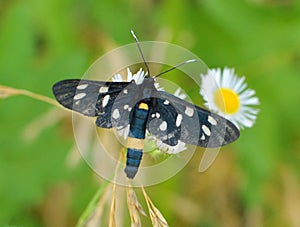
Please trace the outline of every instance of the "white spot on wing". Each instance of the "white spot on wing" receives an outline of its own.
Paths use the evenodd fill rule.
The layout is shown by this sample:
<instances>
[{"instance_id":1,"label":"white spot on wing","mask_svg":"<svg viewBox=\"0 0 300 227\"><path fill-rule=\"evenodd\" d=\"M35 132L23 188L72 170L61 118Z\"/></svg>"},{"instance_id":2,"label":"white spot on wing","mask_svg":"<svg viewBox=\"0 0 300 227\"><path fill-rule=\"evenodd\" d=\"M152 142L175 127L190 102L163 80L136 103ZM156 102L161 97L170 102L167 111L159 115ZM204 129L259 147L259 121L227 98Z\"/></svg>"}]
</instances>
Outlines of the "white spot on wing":
<instances>
[{"instance_id":1,"label":"white spot on wing","mask_svg":"<svg viewBox=\"0 0 300 227\"><path fill-rule=\"evenodd\" d=\"M160 114L158 112L154 115L156 115L156 118L160 118Z\"/></svg>"},{"instance_id":2,"label":"white spot on wing","mask_svg":"<svg viewBox=\"0 0 300 227\"><path fill-rule=\"evenodd\" d=\"M211 135L211 131L210 130L206 125L202 125L202 129L204 133L208 136L210 136Z\"/></svg>"},{"instance_id":3,"label":"white spot on wing","mask_svg":"<svg viewBox=\"0 0 300 227\"><path fill-rule=\"evenodd\" d=\"M208 116L208 122L212 124L213 125L217 125L217 121L211 116Z\"/></svg>"},{"instance_id":4,"label":"white spot on wing","mask_svg":"<svg viewBox=\"0 0 300 227\"><path fill-rule=\"evenodd\" d=\"M190 107L187 106L185 110L185 114L190 117L192 117L194 113L194 109Z\"/></svg>"},{"instance_id":5,"label":"white spot on wing","mask_svg":"<svg viewBox=\"0 0 300 227\"><path fill-rule=\"evenodd\" d=\"M105 107L108 103L110 96L109 95L105 95L102 101L102 107Z\"/></svg>"},{"instance_id":6,"label":"white spot on wing","mask_svg":"<svg viewBox=\"0 0 300 227\"><path fill-rule=\"evenodd\" d=\"M109 88L110 87L104 86L99 88L99 93L104 93L108 92Z\"/></svg>"},{"instance_id":7,"label":"white spot on wing","mask_svg":"<svg viewBox=\"0 0 300 227\"><path fill-rule=\"evenodd\" d=\"M124 105L123 109L124 107L124 111L125 110L129 108L129 105L125 104L127 105Z\"/></svg>"},{"instance_id":8,"label":"white spot on wing","mask_svg":"<svg viewBox=\"0 0 300 227\"><path fill-rule=\"evenodd\" d=\"M166 99L163 103L166 105L170 104L169 103L168 99L167 101Z\"/></svg>"},{"instance_id":9,"label":"white spot on wing","mask_svg":"<svg viewBox=\"0 0 300 227\"><path fill-rule=\"evenodd\" d=\"M165 131L167 128L167 123L168 122L164 121L160 124L159 128L161 131Z\"/></svg>"},{"instance_id":10,"label":"white spot on wing","mask_svg":"<svg viewBox=\"0 0 300 227\"><path fill-rule=\"evenodd\" d=\"M79 90L83 90L87 88L88 86L88 84L81 84L77 86L78 91Z\"/></svg>"},{"instance_id":11,"label":"white spot on wing","mask_svg":"<svg viewBox=\"0 0 300 227\"><path fill-rule=\"evenodd\" d=\"M178 114L176 120L176 125L178 128L181 124L182 118L183 118L181 114Z\"/></svg>"},{"instance_id":12,"label":"white spot on wing","mask_svg":"<svg viewBox=\"0 0 300 227\"><path fill-rule=\"evenodd\" d=\"M205 135L203 133L200 139L202 140L205 140Z\"/></svg>"},{"instance_id":13,"label":"white spot on wing","mask_svg":"<svg viewBox=\"0 0 300 227\"><path fill-rule=\"evenodd\" d=\"M154 118L155 118L155 114L152 114L151 117Z\"/></svg>"},{"instance_id":14,"label":"white spot on wing","mask_svg":"<svg viewBox=\"0 0 300 227\"><path fill-rule=\"evenodd\" d=\"M118 119L120 117L120 113L118 109L115 109L112 114L112 116L114 119Z\"/></svg>"},{"instance_id":15,"label":"white spot on wing","mask_svg":"<svg viewBox=\"0 0 300 227\"><path fill-rule=\"evenodd\" d=\"M86 96L86 93L79 93L74 96L74 100L78 100L81 99Z\"/></svg>"},{"instance_id":16,"label":"white spot on wing","mask_svg":"<svg viewBox=\"0 0 300 227\"><path fill-rule=\"evenodd\" d=\"M126 89L124 89L123 92L124 94L128 94L128 90Z\"/></svg>"}]
</instances>

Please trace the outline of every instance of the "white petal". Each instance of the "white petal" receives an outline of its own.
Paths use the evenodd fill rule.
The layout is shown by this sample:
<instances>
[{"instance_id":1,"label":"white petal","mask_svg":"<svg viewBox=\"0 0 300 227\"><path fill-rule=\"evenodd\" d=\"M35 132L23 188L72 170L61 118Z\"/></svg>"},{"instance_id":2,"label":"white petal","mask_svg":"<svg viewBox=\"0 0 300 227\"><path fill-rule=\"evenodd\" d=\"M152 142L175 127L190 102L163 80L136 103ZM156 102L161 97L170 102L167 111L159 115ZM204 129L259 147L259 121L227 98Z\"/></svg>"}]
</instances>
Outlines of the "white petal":
<instances>
[{"instance_id":1,"label":"white petal","mask_svg":"<svg viewBox=\"0 0 300 227\"><path fill-rule=\"evenodd\" d=\"M244 99L242 103L244 105L258 105L259 103L259 101L257 97L255 97L248 99Z\"/></svg>"},{"instance_id":2,"label":"white petal","mask_svg":"<svg viewBox=\"0 0 300 227\"><path fill-rule=\"evenodd\" d=\"M141 67L137 73L133 75L133 79L135 80L136 84L142 84L145 77L145 74L143 70L142 69Z\"/></svg>"},{"instance_id":3,"label":"white petal","mask_svg":"<svg viewBox=\"0 0 300 227\"><path fill-rule=\"evenodd\" d=\"M241 93L246 87L247 86L245 82L244 84L245 78L246 77L242 77L238 79L236 84L234 85L234 89L237 93Z\"/></svg>"},{"instance_id":4,"label":"white petal","mask_svg":"<svg viewBox=\"0 0 300 227\"><path fill-rule=\"evenodd\" d=\"M240 94L240 97L243 97L241 98L246 97L247 98L253 96L255 93L255 91L251 89L248 89L246 90Z\"/></svg>"},{"instance_id":5,"label":"white petal","mask_svg":"<svg viewBox=\"0 0 300 227\"><path fill-rule=\"evenodd\" d=\"M182 93L181 92L181 88L177 88L175 92L174 91L174 96L175 96L181 99L185 99L186 98L186 94Z\"/></svg>"},{"instance_id":6,"label":"white petal","mask_svg":"<svg viewBox=\"0 0 300 227\"><path fill-rule=\"evenodd\" d=\"M121 75L119 74L117 74L113 76L112 79L113 82L122 82L123 80Z\"/></svg>"},{"instance_id":7,"label":"white petal","mask_svg":"<svg viewBox=\"0 0 300 227\"><path fill-rule=\"evenodd\" d=\"M133 80L133 77L131 72L129 68L127 68L127 82L129 82Z\"/></svg>"}]
</instances>

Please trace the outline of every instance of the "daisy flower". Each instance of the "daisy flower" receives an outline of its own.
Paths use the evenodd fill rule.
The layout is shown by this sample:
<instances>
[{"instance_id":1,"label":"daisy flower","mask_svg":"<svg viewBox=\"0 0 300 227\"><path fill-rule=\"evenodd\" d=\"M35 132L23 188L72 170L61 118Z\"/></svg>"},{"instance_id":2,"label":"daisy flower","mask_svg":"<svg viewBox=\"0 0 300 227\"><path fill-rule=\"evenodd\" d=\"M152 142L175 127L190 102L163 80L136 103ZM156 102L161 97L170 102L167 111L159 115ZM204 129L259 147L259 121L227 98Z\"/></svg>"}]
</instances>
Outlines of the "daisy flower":
<instances>
[{"instance_id":1,"label":"daisy flower","mask_svg":"<svg viewBox=\"0 0 300 227\"><path fill-rule=\"evenodd\" d=\"M146 139L147 139L155 143L155 146L157 149L169 154L176 154L186 149L185 143L178 141L178 144L175 146L171 146L167 144L164 143L160 140L154 136L148 131L146 131ZM124 80L120 74L117 74L112 77L112 81L115 82L120 82L125 81L129 82L133 80L134 80L136 84L141 84L147 74L140 68L138 72L134 74L133 75L129 68L127 68L127 78ZM130 128L129 124L128 126L124 128L124 127L117 128L117 130L120 136L124 136L122 137L126 140L129 132L129 126ZM175 96L179 98L184 99L186 98L186 94L182 93L180 88L177 88L174 94ZM159 84L158 82L155 82L154 85L157 90L162 91L164 90Z\"/></svg>"},{"instance_id":2,"label":"daisy flower","mask_svg":"<svg viewBox=\"0 0 300 227\"><path fill-rule=\"evenodd\" d=\"M206 75L200 75L202 80L201 88L200 89L200 93L203 97L205 102L205 106L209 108L212 111L220 115L233 122L238 128L251 127L255 124L256 116L259 110L253 107L259 105L259 100L255 95L255 91L251 89L247 88L247 84L245 82L245 76L239 78L234 72L234 69L224 68L223 72L221 72L220 67L216 69L209 69Z\"/></svg>"}]
</instances>

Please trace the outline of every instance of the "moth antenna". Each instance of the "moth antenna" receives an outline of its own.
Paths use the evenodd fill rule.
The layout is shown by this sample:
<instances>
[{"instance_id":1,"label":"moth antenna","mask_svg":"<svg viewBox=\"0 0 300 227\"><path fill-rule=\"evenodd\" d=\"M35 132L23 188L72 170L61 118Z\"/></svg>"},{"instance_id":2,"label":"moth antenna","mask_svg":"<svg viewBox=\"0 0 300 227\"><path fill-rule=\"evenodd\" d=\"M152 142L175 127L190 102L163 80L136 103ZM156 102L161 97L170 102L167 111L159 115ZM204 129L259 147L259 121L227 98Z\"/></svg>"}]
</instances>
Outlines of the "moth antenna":
<instances>
[{"instance_id":1,"label":"moth antenna","mask_svg":"<svg viewBox=\"0 0 300 227\"><path fill-rule=\"evenodd\" d=\"M142 58L144 63L146 67L148 76L150 77L150 71L147 63L144 56L138 40L137 37L132 29L130 31L133 37L134 38L137 45Z\"/></svg>"},{"instance_id":2,"label":"moth antenna","mask_svg":"<svg viewBox=\"0 0 300 227\"><path fill-rule=\"evenodd\" d=\"M195 62L199 62L199 60L195 59L192 59L185 61L177 65L172 67L169 69L158 74L152 77L155 78L156 78L162 75L175 69L181 67L181 66L186 64Z\"/></svg>"}]
</instances>

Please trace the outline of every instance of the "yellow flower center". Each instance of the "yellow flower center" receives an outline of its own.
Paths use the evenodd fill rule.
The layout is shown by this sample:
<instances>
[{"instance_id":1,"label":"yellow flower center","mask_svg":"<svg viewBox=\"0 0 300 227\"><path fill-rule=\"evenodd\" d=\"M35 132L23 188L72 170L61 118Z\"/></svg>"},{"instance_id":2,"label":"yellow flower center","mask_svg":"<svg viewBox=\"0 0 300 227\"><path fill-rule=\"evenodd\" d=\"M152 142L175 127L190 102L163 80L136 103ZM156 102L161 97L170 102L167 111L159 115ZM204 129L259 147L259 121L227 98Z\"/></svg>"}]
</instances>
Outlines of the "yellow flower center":
<instances>
[{"instance_id":1,"label":"yellow flower center","mask_svg":"<svg viewBox=\"0 0 300 227\"><path fill-rule=\"evenodd\" d=\"M216 90L214 94L214 96L215 102L218 108L223 112L227 114L233 114L239 110L240 104L239 96L233 90L226 88L221 88L217 90Z\"/></svg>"}]
</instances>

